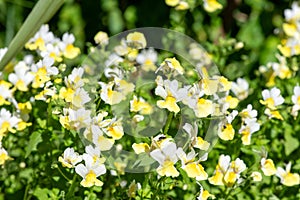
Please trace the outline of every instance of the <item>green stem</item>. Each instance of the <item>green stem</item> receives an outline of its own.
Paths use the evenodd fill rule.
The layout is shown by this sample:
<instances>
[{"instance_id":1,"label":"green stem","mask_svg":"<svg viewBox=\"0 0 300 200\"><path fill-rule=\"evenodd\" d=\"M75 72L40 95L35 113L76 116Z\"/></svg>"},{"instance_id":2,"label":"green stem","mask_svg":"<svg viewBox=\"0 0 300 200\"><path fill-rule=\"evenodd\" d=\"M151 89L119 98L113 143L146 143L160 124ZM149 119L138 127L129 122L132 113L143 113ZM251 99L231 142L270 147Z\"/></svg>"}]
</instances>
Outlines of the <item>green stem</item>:
<instances>
[{"instance_id":1,"label":"green stem","mask_svg":"<svg viewBox=\"0 0 300 200\"><path fill-rule=\"evenodd\" d=\"M27 186L26 186L24 195L23 200L27 200L28 192L30 185L31 184L27 184Z\"/></svg>"},{"instance_id":2,"label":"green stem","mask_svg":"<svg viewBox=\"0 0 300 200\"><path fill-rule=\"evenodd\" d=\"M166 124L164 128L164 129L163 133L166 134L168 133L170 127L173 117L174 113L173 115L173 112L169 112L169 113Z\"/></svg>"},{"instance_id":3,"label":"green stem","mask_svg":"<svg viewBox=\"0 0 300 200\"><path fill-rule=\"evenodd\" d=\"M76 186L75 182L76 183L77 174L75 173L73 178L72 181L71 185L66 195L66 199L70 199L73 195L74 197L74 191Z\"/></svg>"},{"instance_id":4,"label":"green stem","mask_svg":"<svg viewBox=\"0 0 300 200\"><path fill-rule=\"evenodd\" d=\"M71 181L61 170L59 166L57 164L57 168L60 173L67 181Z\"/></svg>"}]
</instances>

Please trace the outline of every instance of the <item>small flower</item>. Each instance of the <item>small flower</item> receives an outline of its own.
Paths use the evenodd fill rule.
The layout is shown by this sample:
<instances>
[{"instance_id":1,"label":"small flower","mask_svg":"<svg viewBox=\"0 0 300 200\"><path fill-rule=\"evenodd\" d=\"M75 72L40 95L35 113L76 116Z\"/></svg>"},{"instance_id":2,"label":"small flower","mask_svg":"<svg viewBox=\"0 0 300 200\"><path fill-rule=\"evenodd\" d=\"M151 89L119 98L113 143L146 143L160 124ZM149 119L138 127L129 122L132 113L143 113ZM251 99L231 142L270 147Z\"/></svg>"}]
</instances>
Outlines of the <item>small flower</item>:
<instances>
[{"instance_id":1,"label":"small flower","mask_svg":"<svg viewBox=\"0 0 300 200\"><path fill-rule=\"evenodd\" d=\"M146 40L144 34L139 32L135 32L128 34L126 38L126 43L127 41L128 46L138 49L142 49L146 47Z\"/></svg>"},{"instance_id":2,"label":"small flower","mask_svg":"<svg viewBox=\"0 0 300 200\"><path fill-rule=\"evenodd\" d=\"M158 58L157 52L152 48L147 49L149 50L142 50L140 54L139 53L136 59L137 63L139 63L141 65L143 70L147 72L150 71L155 71L157 67L156 67L155 63L157 62L157 56Z\"/></svg>"},{"instance_id":3,"label":"small flower","mask_svg":"<svg viewBox=\"0 0 300 200\"><path fill-rule=\"evenodd\" d=\"M96 43L97 44L105 46L108 45L109 41L109 40L108 36L106 32L99 31L96 35L95 34L94 40Z\"/></svg>"},{"instance_id":4,"label":"small flower","mask_svg":"<svg viewBox=\"0 0 300 200\"><path fill-rule=\"evenodd\" d=\"M299 116L298 115L298 111L300 110L300 85L299 87L298 85L294 87L294 93L292 97L292 101L294 105L293 105L291 114L295 117Z\"/></svg>"},{"instance_id":5,"label":"small flower","mask_svg":"<svg viewBox=\"0 0 300 200\"><path fill-rule=\"evenodd\" d=\"M3 80L0 80L0 106L4 105L8 105L11 103L8 100L12 99L13 95L13 91L10 89L11 85L10 83Z\"/></svg>"},{"instance_id":6,"label":"small flower","mask_svg":"<svg viewBox=\"0 0 300 200\"><path fill-rule=\"evenodd\" d=\"M223 179L225 174L229 168L230 164L230 156L226 155L226 156L222 154L219 158L218 165L217 164L216 169L213 176L208 179L210 184L217 185L224 185Z\"/></svg>"},{"instance_id":7,"label":"small flower","mask_svg":"<svg viewBox=\"0 0 300 200\"><path fill-rule=\"evenodd\" d=\"M9 74L8 79L18 90L23 91L28 91L28 85L33 81L34 77L30 71L29 73L29 68L26 64L26 63L22 61L18 63L14 68L15 73L13 73Z\"/></svg>"},{"instance_id":8,"label":"small flower","mask_svg":"<svg viewBox=\"0 0 300 200\"><path fill-rule=\"evenodd\" d=\"M60 161L64 167L70 168L74 168L76 164L77 164L82 161L82 157L76 152L75 152L73 148L68 147L64 152L62 157L61 155L58 159L59 163Z\"/></svg>"},{"instance_id":9,"label":"small flower","mask_svg":"<svg viewBox=\"0 0 300 200\"><path fill-rule=\"evenodd\" d=\"M8 154L6 150L1 146L1 142L0 144L0 165L4 165L7 160L12 160L12 159Z\"/></svg>"},{"instance_id":10,"label":"small flower","mask_svg":"<svg viewBox=\"0 0 300 200\"><path fill-rule=\"evenodd\" d=\"M130 101L130 112L138 112L142 115L148 115L152 113L153 111L153 110L152 106L148 103L141 97L137 98L134 94L133 100Z\"/></svg>"},{"instance_id":11,"label":"small flower","mask_svg":"<svg viewBox=\"0 0 300 200\"><path fill-rule=\"evenodd\" d=\"M46 44L51 42L55 40L53 33L50 30L49 32L49 27L46 23L46 25L42 25L38 32L34 35L34 37L29 40L26 44L25 47L31 50L35 50L37 49L41 51L44 51L46 48Z\"/></svg>"},{"instance_id":12,"label":"small flower","mask_svg":"<svg viewBox=\"0 0 300 200\"><path fill-rule=\"evenodd\" d=\"M249 94L249 86L248 82L244 79L242 78L238 78L236 82L232 82L232 85L231 90L236 96L239 100L243 100L247 98Z\"/></svg>"},{"instance_id":13,"label":"small flower","mask_svg":"<svg viewBox=\"0 0 300 200\"><path fill-rule=\"evenodd\" d=\"M223 7L222 5L215 0L204 0L204 9L208 12L213 12L219 9L222 9Z\"/></svg>"},{"instance_id":14,"label":"small flower","mask_svg":"<svg viewBox=\"0 0 300 200\"><path fill-rule=\"evenodd\" d=\"M80 183L83 187L91 187L95 185L96 186L102 186L103 184L103 182L97 179L97 177L106 173L106 169L104 164L99 164L98 162L94 163L94 161L93 157L88 154L86 154L85 158L84 156L85 166L84 164L80 164L75 167L75 169L76 173L80 175L83 179Z\"/></svg>"},{"instance_id":15,"label":"small flower","mask_svg":"<svg viewBox=\"0 0 300 200\"><path fill-rule=\"evenodd\" d=\"M273 161L274 160L268 159L267 159L263 157L261 160L261 168L265 176L270 176L275 174L276 173L276 169L274 164Z\"/></svg>"},{"instance_id":16,"label":"small flower","mask_svg":"<svg viewBox=\"0 0 300 200\"><path fill-rule=\"evenodd\" d=\"M150 153L151 157L158 161L160 165L156 170L157 172L160 176L175 177L179 176L179 172L177 170L174 165L175 165L178 160L178 159L175 153L177 149L176 144L172 142L168 142L167 144L160 149L156 149L154 150Z\"/></svg>"},{"instance_id":17,"label":"small flower","mask_svg":"<svg viewBox=\"0 0 300 200\"><path fill-rule=\"evenodd\" d=\"M145 152L148 153L150 152L150 148L148 144L146 143L134 143L132 146L132 147L136 154L145 153Z\"/></svg>"},{"instance_id":18,"label":"small flower","mask_svg":"<svg viewBox=\"0 0 300 200\"><path fill-rule=\"evenodd\" d=\"M167 58L162 62L160 66L157 70L156 72L160 70L161 69L165 71L171 70L171 72L174 72L174 75L181 74L181 76L184 72L184 70L179 61L174 57L172 58Z\"/></svg>"},{"instance_id":19,"label":"small flower","mask_svg":"<svg viewBox=\"0 0 300 200\"><path fill-rule=\"evenodd\" d=\"M207 200L208 198L215 199L215 196L211 194L206 190L205 191L201 185L200 188L200 193L198 197L197 196L197 200Z\"/></svg>"},{"instance_id":20,"label":"small flower","mask_svg":"<svg viewBox=\"0 0 300 200\"><path fill-rule=\"evenodd\" d=\"M234 138L235 131L231 123L233 123L232 122L238 114L238 111L234 110L227 116L226 117L226 121L220 124L219 128L218 135L221 139L226 141L231 140Z\"/></svg>"},{"instance_id":21,"label":"small flower","mask_svg":"<svg viewBox=\"0 0 300 200\"><path fill-rule=\"evenodd\" d=\"M283 168L279 167L278 167L276 172L276 176L280 178L282 184L288 186L292 186L299 185L300 183L300 177L298 173L290 173L291 167L291 162L290 162L286 165L286 169L284 170Z\"/></svg>"},{"instance_id":22,"label":"small flower","mask_svg":"<svg viewBox=\"0 0 300 200\"><path fill-rule=\"evenodd\" d=\"M65 33L62 38L62 40L60 44L59 45L60 48L63 53L64 57L69 58L67 59L72 59L76 57L80 54L80 49L78 47L74 47L73 42L74 44L75 38L73 34Z\"/></svg>"},{"instance_id":23,"label":"small flower","mask_svg":"<svg viewBox=\"0 0 300 200\"><path fill-rule=\"evenodd\" d=\"M196 148L198 148L205 151L210 147L210 143L204 140L202 137L198 136L198 127L195 121L194 126L194 128L191 124L185 123L184 127L183 125L183 129L187 132L189 136L191 141L191 145Z\"/></svg>"},{"instance_id":24,"label":"small flower","mask_svg":"<svg viewBox=\"0 0 300 200\"><path fill-rule=\"evenodd\" d=\"M243 121L245 121L247 119L253 119L257 117L257 110L253 109L252 105L250 104L248 104L246 109L244 109L238 114L241 116Z\"/></svg>"},{"instance_id":25,"label":"small flower","mask_svg":"<svg viewBox=\"0 0 300 200\"><path fill-rule=\"evenodd\" d=\"M3 107L0 111L0 142L4 136L5 136L8 131L14 133L16 132L17 126L18 124L21 120L15 116L12 115L9 111L4 108Z\"/></svg>"},{"instance_id":26,"label":"small flower","mask_svg":"<svg viewBox=\"0 0 300 200\"><path fill-rule=\"evenodd\" d=\"M284 103L284 99L280 94L280 90L277 88L275 87L270 90L265 89L265 90L262 91L263 100L260 100L260 103L267 106L268 108L272 110L276 110L276 106L278 106Z\"/></svg>"},{"instance_id":27,"label":"small flower","mask_svg":"<svg viewBox=\"0 0 300 200\"><path fill-rule=\"evenodd\" d=\"M260 182L262 180L262 176L260 172L254 171L256 172L252 172L250 176L251 177L252 177L254 182Z\"/></svg>"},{"instance_id":28,"label":"small flower","mask_svg":"<svg viewBox=\"0 0 300 200\"><path fill-rule=\"evenodd\" d=\"M180 111L180 107L177 104L177 102L181 101L187 94L187 89L185 88L179 88L179 84L177 80L171 80L173 81L168 80L164 80L163 83L163 85L158 85L155 90L155 94L163 98L165 100L158 100L157 102L157 106L161 108L165 108L169 110L170 112L174 112L176 114Z\"/></svg>"},{"instance_id":29,"label":"small flower","mask_svg":"<svg viewBox=\"0 0 300 200\"><path fill-rule=\"evenodd\" d=\"M175 7L177 5L179 5L177 4L181 1L179 0L165 0L165 3L169 6Z\"/></svg>"},{"instance_id":30,"label":"small flower","mask_svg":"<svg viewBox=\"0 0 300 200\"><path fill-rule=\"evenodd\" d=\"M104 132L99 126L94 125L93 124L91 128L92 136L92 140L96 147L97 147L102 151L106 151L111 149L115 141L114 139L109 138L105 137ZM85 134L86 138L88 138L86 132Z\"/></svg>"},{"instance_id":31,"label":"small flower","mask_svg":"<svg viewBox=\"0 0 300 200\"><path fill-rule=\"evenodd\" d=\"M240 134L242 134L242 138L241 138L244 145L250 145L251 141L251 135L255 132L257 132L260 128L260 124L258 123L257 122L256 118L252 119L247 118L244 122L244 123L241 127L239 131Z\"/></svg>"}]
</instances>

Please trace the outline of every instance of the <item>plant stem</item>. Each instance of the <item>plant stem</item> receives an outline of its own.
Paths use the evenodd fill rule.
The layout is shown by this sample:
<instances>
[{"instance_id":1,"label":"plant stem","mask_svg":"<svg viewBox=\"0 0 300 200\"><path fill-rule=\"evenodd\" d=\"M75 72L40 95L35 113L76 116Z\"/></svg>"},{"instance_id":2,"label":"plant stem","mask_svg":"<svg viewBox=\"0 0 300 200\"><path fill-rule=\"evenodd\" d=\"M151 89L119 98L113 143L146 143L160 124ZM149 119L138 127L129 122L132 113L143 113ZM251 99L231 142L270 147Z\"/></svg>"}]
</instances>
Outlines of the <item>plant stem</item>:
<instances>
[{"instance_id":1,"label":"plant stem","mask_svg":"<svg viewBox=\"0 0 300 200\"><path fill-rule=\"evenodd\" d=\"M166 124L164 128L164 129L163 133L166 134L168 133L170 127L173 117L174 113L173 115L173 112L169 112L169 113Z\"/></svg>"},{"instance_id":2,"label":"plant stem","mask_svg":"<svg viewBox=\"0 0 300 200\"><path fill-rule=\"evenodd\" d=\"M75 182L76 183L77 174L75 173L73 178L72 181L72 182L67 194L66 195L66 199L70 199L74 194L74 191L76 186Z\"/></svg>"}]
</instances>

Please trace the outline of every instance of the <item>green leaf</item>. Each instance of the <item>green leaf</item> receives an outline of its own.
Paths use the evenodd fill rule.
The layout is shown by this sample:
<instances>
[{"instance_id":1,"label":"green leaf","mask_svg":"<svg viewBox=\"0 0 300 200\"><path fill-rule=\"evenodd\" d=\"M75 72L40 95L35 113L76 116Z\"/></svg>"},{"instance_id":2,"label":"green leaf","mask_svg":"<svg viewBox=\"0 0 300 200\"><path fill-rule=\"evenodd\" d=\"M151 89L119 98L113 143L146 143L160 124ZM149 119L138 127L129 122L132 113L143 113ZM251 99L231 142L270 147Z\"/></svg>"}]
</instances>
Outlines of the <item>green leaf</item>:
<instances>
[{"instance_id":1,"label":"green leaf","mask_svg":"<svg viewBox=\"0 0 300 200\"><path fill-rule=\"evenodd\" d=\"M31 136L30 135L30 139L27 147L26 148L26 153L25 158L27 158L31 152L37 150L37 146L41 141L42 143L42 139L41 134L40 132L33 132Z\"/></svg>"},{"instance_id":2,"label":"green leaf","mask_svg":"<svg viewBox=\"0 0 300 200\"><path fill-rule=\"evenodd\" d=\"M285 150L285 154L288 156L289 155L295 150L299 147L299 143L298 139L297 139L293 137L289 134L285 134L285 144L284 142Z\"/></svg>"},{"instance_id":3,"label":"green leaf","mask_svg":"<svg viewBox=\"0 0 300 200\"><path fill-rule=\"evenodd\" d=\"M49 193L48 189L44 188L45 189L39 188L38 188L34 191L33 195L35 196L40 200L46 200L50 199L48 197L48 191Z\"/></svg>"}]
</instances>

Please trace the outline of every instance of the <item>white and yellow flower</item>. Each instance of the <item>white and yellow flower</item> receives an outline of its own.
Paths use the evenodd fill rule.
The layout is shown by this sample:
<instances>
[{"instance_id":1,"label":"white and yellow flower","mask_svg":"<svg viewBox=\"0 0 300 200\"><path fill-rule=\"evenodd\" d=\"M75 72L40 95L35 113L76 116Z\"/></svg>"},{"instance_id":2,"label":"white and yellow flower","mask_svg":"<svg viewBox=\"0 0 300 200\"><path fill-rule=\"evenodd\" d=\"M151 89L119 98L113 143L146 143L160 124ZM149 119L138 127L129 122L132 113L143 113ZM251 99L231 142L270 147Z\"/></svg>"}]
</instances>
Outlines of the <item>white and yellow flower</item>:
<instances>
[{"instance_id":1,"label":"white and yellow flower","mask_svg":"<svg viewBox=\"0 0 300 200\"><path fill-rule=\"evenodd\" d=\"M297 117L298 116L298 112L300 109L300 86L296 85L298 86L295 86L293 92L294 90L294 93L292 97L292 101L294 105L293 105L291 113L294 117Z\"/></svg>"},{"instance_id":2,"label":"white and yellow flower","mask_svg":"<svg viewBox=\"0 0 300 200\"><path fill-rule=\"evenodd\" d=\"M265 176L270 176L275 174L276 173L276 169L274 163L272 159L266 159L264 156L261 160L261 168Z\"/></svg>"},{"instance_id":3,"label":"white and yellow flower","mask_svg":"<svg viewBox=\"0 0 300 200\"><path fill-rule=\"evenodd\" d=\"M242 143L245 145L250 145L251 141L251 137L253 133L258 131L260 128L260 124L258 123L257 122L256 118L250 119L248 118L244 120L244 122L241 127L239 131L239 132L242 136Z\"/></svg>"},{"instance_id":4,"label":"white and yellow flower","mask_svg":"<svg viewBox=\"0 0 300 200\"><path fill-rule=\"evenodd\" d=\"M94 36L94 39L95 43L101 45L105 46L108 45L109 41L108 34L106 32L100 31Z\"/></svg>"},{"instance_id":5,"label":"white and yellow flower","mask_svg":"<svg viewBox=\"0 0 300 200\"><path fill-rule=\"evenodd\" d=\"M8 155L8 154L6 150L1 146L1 141L0 144L0 166L5 164L6 161L11 160L13 159Z\"/></svg>"},{"instance_id":6,"label":"white and yellow flower","mask_svg":"<svg viewBox=\"0 0 300 200\"><path fill-rule=\"evenodd\" d=\"M13 93L12 89L10 89L12 85L10 85L12 84L3 80L0 80L0 106L4 105L8 105L12 102L9 101L13 98Z\"/></svg>"},{"instance_id":7,"label":"white and yellow flower","mask_svg":"<svg viewBox=\"0 0 300 200\"><path fill-rule=\"evenodd\" d=\"M250 177L252 177L253 181L256 182L260 182L262 180L262 176L260 172L256 171L255 171L251 173Z\"/></svg>"},{"instance_id":8,"label":"white and yellow flower","mask_svg":"<svg viewBox=\"0 0 300 200\"><path fill-rule=\"evenodd\" d=\"M80 164L75 167L75 169L76 173L80 175L83 179L80 183L83 187L91 187L95 185L96 186L102 186L103 184L103 182L98 179L97 178L97 177L106 173L106 169L104 164L99 164L97 161L95 164L93 157L88 154L86 154L85 158L84 156L85 166L84 164Z\"/></svg>"},{"instance_id":9,"label":"white and yellow flower","mask_svg":"<svg viewBox=\"0 0 300 200\"><path fill-rule=\"evenodd\" d=\"M157 52L152 48L147 49L149 50L142 50L138 55L136 58L137 63L140 64L143 70L148 72L149 71L155 71L157 67L156 68L157 57L158 57Z\"/></svg>"},{"instance_id":10,"label":"white and yellow flower","mask_svg":"<svg viewBox=\"0 0 300 200\"><path fill-rule=\"evenodd\" d=\"M55 40L55 38L52 32L50 30L49 32L49 27L46 23L45 25L42 25L38 32L26 43L25 47L31 50L35 50L37 49L41 51L44 51L46 48L46 44L51 42Z\"/></svg>"},{"instance_id":11,"label":"white and yellow flower","mask_svg":"<svg viewBox=\"0 0 300 200\"><path fill-rule=\"evenodd\" d=\"M15 73L13 73L9 74L8 79L18 90L23 91L28 91L28 85L32 82L34 77L30 71L29 72L29 67L27 66L25 62L22 61L18 63L14 68Z\"/></svg>"},{"instance_id":12,"label":"white and yellow flower","mask_svg":"<svg viewBox=\"0 0 300 200\"><path fill-rule=\"evenodd\" d=\"M141 49L145 48L147 44L144 34L140 32L132 32L134 33L129 33L126 38L126 42L128 46L138 49Z\"/></svg>"},{"instance_id":13,"label":"white and yellow flower","mask_svg":"<svg viewBox=\"0 0 300 200\"><path fill-rule=\"evenodd\" d=\"M222 3L221 5L218 1L217 3L217 0L205 0L203 1L204 3L204 9L208 12L213 12L219 9L222 9L223 8Z\"/></svg>"},{"instance_id":14,"label":"white and yellow flower","mask_svg":"<svg viewBox=\"0 0 300 200\"><path fill-rule=\"evenodd\" d=\"M152 106L141 97L137 98L134 94L133 100L130 101L130 112L137 112L141 114L142 115L148 115L152 113L153 111L153 110Z\"/></svg>"},{"instance_id":15,"label":"white and yellow flower","mask_svg":"<svg viewBox=\"0 0 300 200\"><path fill-rule=\"evenodd\" d=\"M210 143L204 140L202 137L198 136L198 127L195 121L194 126L194 127L190 124L189 123L185 123L185 126L184 124L183 128L188 135L189 135L191 142L192 147L201 149L202 150L207 151L209 149L210 145Z\"/></svg>"},{"instance_id":16,"label":"white and yellow flower","mask_svg":"<svg viewBox=\"0 0 300 200\"><path fill-rule=\"evenodd\" d=\"M59 156L58 161L61 162L64 167L70 168L74 168L76 164L77 164L82 161L82 156L81 156L76 152L75 151L73 148L69 147L64 151L63 156Z\"/></svg>"},{"instance_id":17,"label":"white and yellow flower","mask_svg":"<svg viewBox=\"0 0 300 200\"><path fill-rule=\"evenodd\" d=\"M181 74L181 76L184 72L184 70L179 61L174 57L172 58L167 58L162 62L160 66L156 71L156 72L160 70L167 71L165 72L171 71L174 75Z\"/></svg>"},{"instance_id":18,"label":"white and yellow flower","mask_svg":"<svg viewBox=\"0 0 300 200\"><path fill-rule=\"evenodd\" d=\"M7 132L15 133L17 128L18 123L21 121L20 119L15 116L12 115L9 111L4 108L3 107L0 111L0 142L4 136L5 136Z\"/></svg>"},{"instance_id":19,"label":"white and yellow flower","mask_svg":"<svg viewBox=\"0 0 300 200\"><path fill-rule=\"evenodd\" d=\"M226 141L234 139L235 131L231 123L232 123L235 118L238 114L238 111L234 110L228 115L227 114L225 121L221 123L220 124L218 132L218 135L221 139Z\"/></svg>"},{"instance_id":20,"label":"white and yellow flower","mask_svg":"<svg viewBox=\"0 0 300 200\"><path fill-rule=\"evenodd\" d=\"M299 185L300 183L300 177L298 173L291 173L291 162L290 162L286 165L286 169L284 170L283 168L279 167L277 167L276 176L280 178L281 183L286 186L292 186Z\"/></svg>"},{"instance_id":21,"label":"white and yellow flower","mask_svg":"<svg viewBox=\"0 0 300 200\"><path fill-rule=\"evenodd\" d=\"M174 165L175 165L178 160L178 159L175 152L176 152L177 148L175 143L173 142L168 142L168 143L161 148L162 149L156 149L151 152L150 151L150 156L160 163L159 167L156 170L157 172L160 176L175 177L179 176L179 173Z\"/></svg>"},{"instance_id":22,"label":"white and yellow flower","mask_svg":"<svg viewBox=\"0 0 300 200\"><path fill-rule=\"evenodd\" d=\"M244 79L243 78L239 78L235 81L237 82L232 82L231 90L239 100L243 100L247 98L249 94L249 86L248 82Z\"/></svg>"},{"instance_id":23,"label":"white and yellow flower","mask_svg":"<svg viewBox=\"0 0 300 200\"><path fill-rule=\"evenodd\" d=\"M186 97L187 93L187 89L185 88L179 88L179 84L177 80L171 80L173 81L168 80L164 80L163 83L163 85L158 85L155 90L155 94L163 98L165 100L158 100L157 102L157 106L161 108L165 108L169 110L170 112L174 112L176 114L180 111L180 107L177 104L177 102L179 102L183 100Z\"/></svg>"},{"instance_id":24,"label":"white and yellow flower","mask_svg":"<svg viewBox=\"0 0 300 200\"><path fill-rule=\"evenodd\" d=\"M74 46L73 43L75 42L75 38L73 34L65 33L62 38L62 40L59 44L59 46L65 58L72 59L76 57L80 54L80 50L79 48Z\"/></svg>"}]
</instances>

